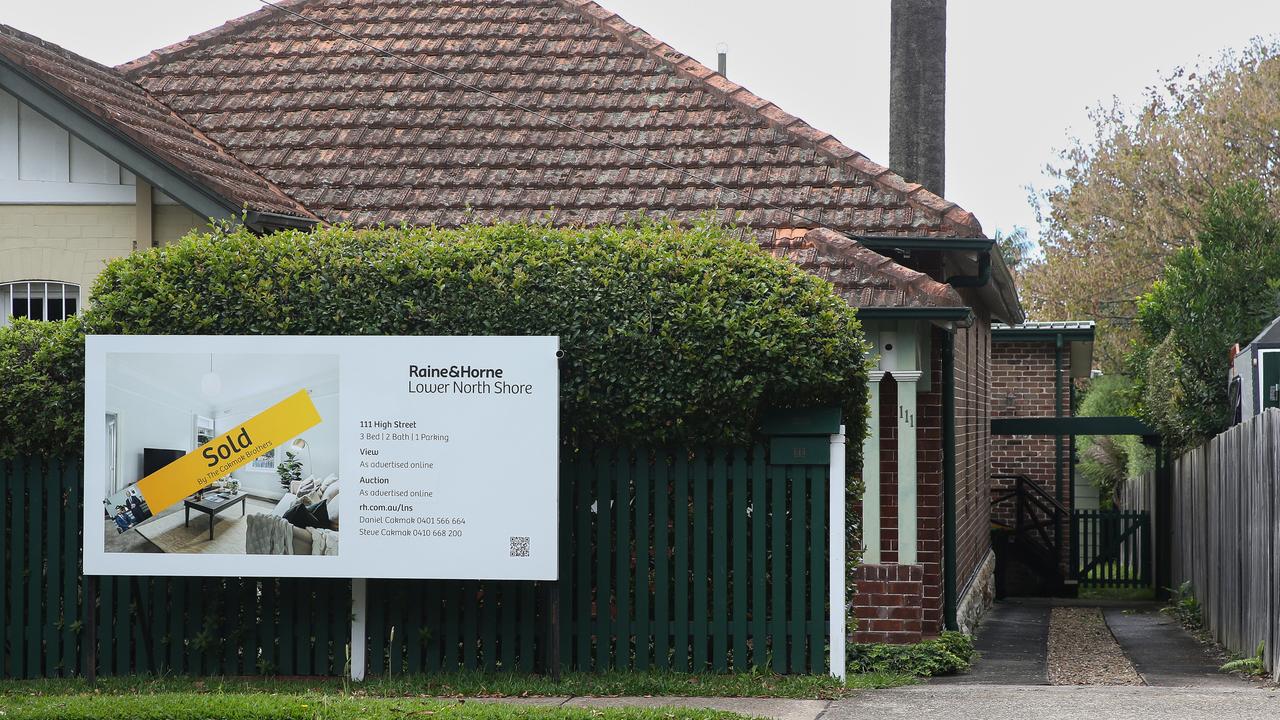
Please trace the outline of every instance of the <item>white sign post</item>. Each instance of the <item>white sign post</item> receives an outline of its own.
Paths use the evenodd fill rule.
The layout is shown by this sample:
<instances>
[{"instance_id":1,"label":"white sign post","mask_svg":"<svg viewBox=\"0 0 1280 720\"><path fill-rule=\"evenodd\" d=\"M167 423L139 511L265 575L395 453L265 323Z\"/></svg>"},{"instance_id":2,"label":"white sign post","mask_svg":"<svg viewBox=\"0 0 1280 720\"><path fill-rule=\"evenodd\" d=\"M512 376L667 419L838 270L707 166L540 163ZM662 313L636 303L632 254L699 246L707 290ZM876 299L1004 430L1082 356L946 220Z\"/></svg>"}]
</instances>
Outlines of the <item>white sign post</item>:
<instances>
[{"instance_id":1,"label":"white sign post","mask_svg":"<svg viewBox=\"0 0 1280 720\"><path fill-rule=\"evenodd\" d=\"M352 600L352 613L350 651L349 659L351 680L359 682L364 680L367 666L366 653L367 623L367 581L361 577L351 580Z\"/></svg>"}]
</instances>

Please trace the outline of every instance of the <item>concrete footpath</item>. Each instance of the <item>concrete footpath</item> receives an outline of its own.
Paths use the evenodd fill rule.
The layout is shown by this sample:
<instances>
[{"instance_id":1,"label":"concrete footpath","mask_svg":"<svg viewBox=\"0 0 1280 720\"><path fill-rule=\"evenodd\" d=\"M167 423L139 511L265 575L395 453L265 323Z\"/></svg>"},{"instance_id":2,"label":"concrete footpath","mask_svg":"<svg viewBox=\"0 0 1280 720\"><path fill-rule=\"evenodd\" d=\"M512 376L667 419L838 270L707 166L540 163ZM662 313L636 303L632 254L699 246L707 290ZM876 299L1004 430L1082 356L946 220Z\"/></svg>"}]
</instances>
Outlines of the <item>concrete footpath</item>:
<instances>
[{"instance_id":1,"label":"concrete footpath","mask_svg":"<svg viewBox=\"0 0 1280 720\"><path fill-rule=\"evenodd\" d=\"M590 708L637 707L703 708L730 711L749 717L783 720L1002 720L1076 720L1084 718L1115 720L1270 720L1280 717L1280 690L1259 688L1239 683L1234 688L1190 687L1051 686L1045 685L933 684L886 690L865 691L852 698L834 701L744 698L646 697L596 698L572 697L488 700L478 699L467 702L501 702L521 705Z\"/></svg>"},{"instance_id":2,"label":"concrete footpath","mask_svg":"<svg viewBox=\"0 0 1280 720\"><path fill-rule=\"evenodd\" d=\"M658 697L555 697L533 698L475 699L466 702L498 702L529 706L579 708L617 708L621 707L652 708L662 707L708 709L729 711L753 718L769 718L779 720L814 720L823 716L833 701L766 698L684 697L662 696Z\"/></svg>"}]
</instances>

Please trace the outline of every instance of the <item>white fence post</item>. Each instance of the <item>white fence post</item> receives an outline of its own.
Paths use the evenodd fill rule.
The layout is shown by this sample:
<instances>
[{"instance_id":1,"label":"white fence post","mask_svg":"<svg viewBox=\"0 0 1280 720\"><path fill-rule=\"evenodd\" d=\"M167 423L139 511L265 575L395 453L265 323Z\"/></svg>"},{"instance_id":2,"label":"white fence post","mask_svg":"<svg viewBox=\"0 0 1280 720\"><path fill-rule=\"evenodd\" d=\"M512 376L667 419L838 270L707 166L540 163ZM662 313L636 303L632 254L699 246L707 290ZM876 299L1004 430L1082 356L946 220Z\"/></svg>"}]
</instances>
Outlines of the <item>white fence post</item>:
<instances>
[{"instance_id":1,"label":"white fence post","mask_svg":"<svg viewBox=\"0 0 1280 720\"><path fill-rule=\"evenodd\" d=\"M351 636L350 647L350 676L353 681L363 681L366 673L367 602L367 581L361 578L351 580L352 602Z\"/></svg>"},{"instance_id":2,"label":"white fence post","mask_svg":"<svg viewBox=\"0 0 1280 720\"><path fill-rule=\"evenodd\" d=\"M845 488L846 480L846 447L845 426L841 425L838 433L830 436L829 505L830 560L829 579L830 635L830 674L843 682L846 678L846 529L845 524L846 502Z\"/></svg>"}]
</instances>

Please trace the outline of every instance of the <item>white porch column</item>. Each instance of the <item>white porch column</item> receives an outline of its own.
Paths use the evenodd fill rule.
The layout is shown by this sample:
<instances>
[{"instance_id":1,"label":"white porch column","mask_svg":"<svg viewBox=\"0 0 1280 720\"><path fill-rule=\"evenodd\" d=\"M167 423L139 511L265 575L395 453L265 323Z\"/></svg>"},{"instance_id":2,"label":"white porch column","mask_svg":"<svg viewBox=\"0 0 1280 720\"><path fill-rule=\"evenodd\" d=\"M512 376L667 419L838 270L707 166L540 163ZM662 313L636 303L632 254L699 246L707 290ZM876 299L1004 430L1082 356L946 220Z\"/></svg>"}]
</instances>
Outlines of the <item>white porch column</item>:
<instances>
[{"instance_id":1,"label":"white porch column","mask_svg":"<svg viewBox=\"0 0 1280 720\"><path fill-rule=\"evenodd\" d=\"M881 558L880 486L880 390L881 370L871 373L876 376L870 379L869 388L870 414L868 420L868 430L862 449L862 475L864 483L864 493L862 499L862 520L863 562L869 564L878 564Z\"/></svg>"},{"instance_id":2,"label":"white porch column","mask_svg":"<svg viewBox=\"0 0 1280 720\"><path fill-rule=\"evenodd\" d=\"M921 371L910 371L896 370L891 373L897 383L898 403L897 446L898 564L916 564L917 557L917 383L923 375Z\"/></svg>"}]
</instances>

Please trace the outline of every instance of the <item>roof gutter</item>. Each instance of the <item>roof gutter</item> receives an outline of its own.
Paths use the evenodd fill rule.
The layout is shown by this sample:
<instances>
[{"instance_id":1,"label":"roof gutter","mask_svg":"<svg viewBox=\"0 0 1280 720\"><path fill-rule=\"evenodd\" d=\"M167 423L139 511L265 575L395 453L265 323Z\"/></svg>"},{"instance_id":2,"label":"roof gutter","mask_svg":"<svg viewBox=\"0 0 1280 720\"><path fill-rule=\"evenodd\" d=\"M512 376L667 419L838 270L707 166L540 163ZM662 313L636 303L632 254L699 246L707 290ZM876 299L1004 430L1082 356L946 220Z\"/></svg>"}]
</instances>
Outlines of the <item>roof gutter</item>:
<instances>
[{"instance_id":1,"label":"roof gutter","mask_svg":"<svg viewBox=\"0 0 1280 720\"><path fill-rule=\"evenodd\" d=\"M314 219L277 213L250 211L244 215L244 224L253 231L261 233L292 229L309 230L315 227L318 221Z\"/></svg>"},{"instance_id":2,"label":"roof gutter","mask_svg":"<svg viewBox=\"0 0 1280 720\"><path fill-rule=\"evenodd\" d=\"M860 319L875 320L924 320L948 322L954 322L962 326L973 320L972 308L965 307L862 307L857 309L857 314Z\"/></svg>"},{"instance_id":3,"label":"roof gutter","mask_svg":"<svg viewBox=\"0 0 1280 720\"><path fill-rule=\"evenodd\" d=\"M917 251L991 251L995 244L995 240L984 238L957 238L922 236L887 236L847 235L852 239L867 248L878 252L882 250Z\"/></svg>"}]
</instances>

